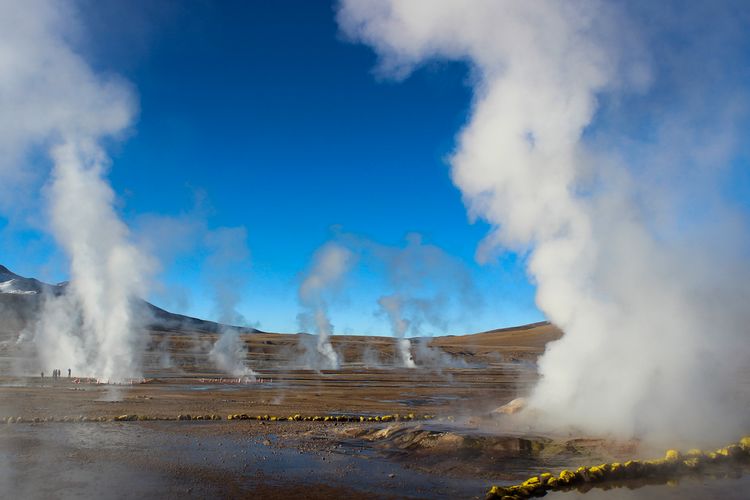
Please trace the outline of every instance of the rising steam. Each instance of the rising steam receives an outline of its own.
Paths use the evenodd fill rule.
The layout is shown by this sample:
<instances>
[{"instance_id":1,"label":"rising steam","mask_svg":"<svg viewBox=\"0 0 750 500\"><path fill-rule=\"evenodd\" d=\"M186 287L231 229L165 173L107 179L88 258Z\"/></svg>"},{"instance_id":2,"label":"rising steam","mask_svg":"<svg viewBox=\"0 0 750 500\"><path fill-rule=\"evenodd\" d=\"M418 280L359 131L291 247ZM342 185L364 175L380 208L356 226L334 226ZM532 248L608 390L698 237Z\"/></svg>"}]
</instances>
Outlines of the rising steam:
<instances>
[{"instance_id":1,"label":"rising steam","mask_svg":"<svg viewBox=\"0 0 750 500\"><path fill-rule=\"evenodd\" d=\"M368 242L365 246L385 269L388 284L393 293L381 296L378 300L379 312L388 318L395 341L396 353L402 367L411 368L421 366L439 369L456 365L448 354L429 346L426 338L418 339L415 346L418 354L418 362L414 359L411 340L406 335L423 336L429 332L447 333L451 325L467 311L476 311L481 303L470 275L462 262L454 258L437 246L423 242L420 234L410 232L407 236L407 244L403 247L392 247Z\"/></svg>"},{"instance_id":2,"label":"rising steam","mask_svg":"<svg viewBox=\"0 0 750 500\"><path fill-rule=\"evenodd\" d=\"M46 191L49 197L50 229L70 260L70 283L64 296L47 300L43 317L33 335L43 370L72 368L75 373L112 381L119 381L141 375L138 329L133 314L133 300L145 293L149 262L131 243L128 229L119 219L114 209L115 196L105 178L108 160L101 145L103 140L119 135L129 127L136 109L133 97L124 82L96 74L68 42L75 38L77 13L70 2L35 0L27 2L0 2L0 116L0 173L3 177L3 191L16 182L39 176L38 161L30 160L44 150L53 163Z\"/></svg>"},{"instance_id":3,"label":"rising steam","mask_svg":"<svg viewBox=\"0 0 750 500\"><path fill-rule=\"evenodd\" d=\"M379 298L378 303L381 308L386 314L389 320L393 334L396 339L396 351L402 367L407 368L415 368L416 366L411 353L411 341L405 337L411 323L403 317L402 306L403 299L399 296L395 295L386 295Z\"/></svg>"},{"instance_id":4,"label":"rising steam","mask_svg":"<svg viewBox=\"0 0 750 500\"><path fill-rule=\"evenodd\" d=\"M748 98L744 80L709 70L730 65L736 35L742 31L728 2L694 11L674 3L606 3L594 0L568 1L443 1L343 0L337 17L348 36L372 45L381 56L383 72L402 78L423 61L446 58L469 62L475 93L470 121L459 135L457 149L451 158L452 176L472 216L484 218L495 227L477 254L485 260L504 247L527 252L528 272L537 285L537 305L566 334L539 359L541 379L531 395L530 406L555 426L574 425L595 432L628 435L721 439L735 437L747 423L747 401L737 397L738 369L748 361L748 234L745 216L724 200L722 181L736 155L735 130L746 116L741 105Z\"/></svg>"},{"instance_id":5,"label":"rising steam","mask_svg":"<svg viewBox=\"0 0 750 500\"><path fill-rule=\"evenodd\" d=\"M209 232L206 236L206 243L211 253L205 264L211 276L210 281L214 291L214 304L220 325L219 336L209 352L209 358L220 371L234 376L254 379L257 374L247 366L248 349L241 336L242 330L237 326L246 326L247 320L237 309L241 296L242 285L241 270L250 257L246 242L247 235L244 227L229 228L225 227Z\"/></svg>"},{"instance_id":6,"label":"rising steam","mask_svg":"<svg viewBox=\"0 0 750 500\"><path fill-rule=\"evenodd\" d=\"M352 266L354 259L353 253L343 246L328 242L315 253L312 264L299 287L299 299L305 310L298 315L301 328L313 328L318 336L314 347L307 343L301 344L305 351L305 364L315 369L338 369L340 365L339 356L333 347L329 339L333 332L333 327L328 314L327 294L340 283L344 276Z\"/></svg>"}]
</instances>

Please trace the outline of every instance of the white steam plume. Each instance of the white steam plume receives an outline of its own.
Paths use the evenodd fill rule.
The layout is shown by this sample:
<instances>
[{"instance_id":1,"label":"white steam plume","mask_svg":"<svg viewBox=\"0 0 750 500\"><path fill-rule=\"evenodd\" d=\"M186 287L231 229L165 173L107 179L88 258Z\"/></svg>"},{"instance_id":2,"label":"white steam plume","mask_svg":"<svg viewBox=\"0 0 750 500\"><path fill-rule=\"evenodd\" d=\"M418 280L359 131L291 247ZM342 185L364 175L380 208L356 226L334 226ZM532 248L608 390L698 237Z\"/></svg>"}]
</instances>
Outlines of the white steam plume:
<instances>
[{"instance_id":1,"label":"white steam plume","mask_svg":"<svg viewBox=\"0 0 750 500\"><path fill-rule=\"evenodd\" d=\"M229 327L222 325L219 336L209 352L209 358L220 371L236 377L243 377L255 380L256 374L253 370L246 365L246 360L248 356L248 351L244 342L241 337L241 329L234 327Z\"/></svg>"},{"instance_id":2,"label":"white steam plume","mask_svg":"<svg viewBox=\"0 0 750 500\"><path fill-rule=\"evenodd\" d=\"M737 397L739 368L748 361L748 233L745 218L722 200L721 181L736 154L733 127L745 116L740 105L747 97L746 85L723 74L737 42L729 37L747 32L731 22L744 10L723 2L706 8L667 2L606 3L595 0L563 1L343 0L337 18L347 35L372 45L382 57L381 70L401 78L422 62L436 58L465 60L472 67L475 96L471 116L451 160L453 178L472 216L487 219L496 228L479 250L483 259L502 246L528 251L528 272L537 284L537 306L566 333L540 359L541 380L531 395L530 404L556 426L575 425L594 432L664 438L709 439L735 438L747 424L747 401ZM650 62L651 58L666 66L664 70Z\"/></svg>"},{"instance_id":3,"label":"white steam plume","mask_svg":"<svg viewBox=\"0 0 750 500\"><path fill-rule=\"evenodd\" d=\"M424 335L423 327L428 326L445 334L453 322L470 310L475 310L482 304L470 275L462 262L454 258L435 245L423 243L421 234L409 233L405 247L391 247L368 242L364 247L369 248L380 263L384 264L388 282L394 293L378 298L379 314L385 314L390 322L393 335L396 340L396 353L403 367L410 368L421 366L436 368L449 367L452 363L443 364L439 362L449 360L450 356L442 351L430 353L432 349L426 341L418 341L415 345L419 363L415 362L412 352L412 341L406 338L408 331L413 336Z\"/></svg>"},{"instance_id":4,"label":"white steam plume","mask_svg":"<svg viewBox=\"0 0 750 500\"><path fill-rule=\"evenodd\" d=\"M242 329L237 327L247 325L247 320L237 309L241 296L243 267L250 257L250 253L247 247L247 233L245 227L223 227L210 232L206 236L206 244L212 253L206 262L206 267L211 275L210 280L214 290L214 303L218 316L218 321L221 325L218 338L209 352L209 357L218 369L233 376L255 378L255 372L247 366L248 349L241 336Z\"/></svg>"},{"instance_id":5,"label":"white steam plume","mask_svg":"<svg viewBox=\"0 0 750 500\"><path fill-rule=\"evenodd\" d=\"M351 251L342 246L332 243L327 243L315 252L312 264L299 287L299 299L305 310L298 315L300 325L303 329L313 327L318 336L314 348L306 344L302 344L306 351L306 364L317 369L339 369L340 365L339 356L330 342L330 337L333 333L333 326L328 315L328 305L325 297L329 291L337 286L353 264L354 256Z\"/></svg>"},{"instance_id":6,"label":"white steam plume","mask_svg":"<svg viewBox=\"0 0 750 500\"><path fill-rule=\"evenodd\" d=\"M378 299L378 304L388 317L394 337L396 338L396 351L401 363L404 368L415 368L416 366L411 353L411 341L405 337L407 331L410 325L409 321L403 317L402 308L402 298L395 294L383 296Z\"/></svg>"},{"instance_id":7,"label":"white steam plume","mask_svg":"<svg viewBox=\"0 0 750 500\"><path fill-rule=\"evenodd\" d=\"M112 381L141 376L140 339L133 312L133 299L144 294L149 263L130 242L129 232L114 210L114 195L105 178L108 160L100 144L102 140L123 133L131 123L136 107L128 86L122 81L96 74L70 44L77 36L77 13L72 2L33 0L26 2L0 2L0 159L4 202L14 198L4 191L23 178L34 177L39 161L31 161L41 151L48 151L53 164L48 190L52 232L70 259L70 283L65 297L50 299L45 308L45 314L34 337L43 370L72 368L75 373Z\"/></svg>"}]
</instances>

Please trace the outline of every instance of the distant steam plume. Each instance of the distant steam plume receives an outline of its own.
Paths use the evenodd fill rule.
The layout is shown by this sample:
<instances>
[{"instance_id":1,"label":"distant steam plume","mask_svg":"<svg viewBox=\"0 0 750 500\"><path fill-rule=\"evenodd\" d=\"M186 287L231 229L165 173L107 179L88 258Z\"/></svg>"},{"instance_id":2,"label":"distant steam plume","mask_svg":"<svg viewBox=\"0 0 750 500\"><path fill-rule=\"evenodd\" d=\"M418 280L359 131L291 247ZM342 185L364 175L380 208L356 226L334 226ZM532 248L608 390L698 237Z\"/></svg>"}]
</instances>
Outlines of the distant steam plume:
<instances>
[{"instance_id":1,"label":"distant steam plume","mask_svg":"<svg viewBox=\"0 0 750 500\"><path fill-rule=\"evenodd\" d=\"M463 264L434 245L423 243L420 234L412 233L407 236L407 244L403 248L378 245L370 242L366 246L385 267L388 284L394 292L378 299L379 311L388 318L395 340L396 353L401 365L406 368L417 368L412 352L412 341L406 338L407 333L416 336L425 335L425 326L446 334L453 320L467 311L477 309L481 303L469 274ZM422 365L437 368L449 366L450 356L443 352L432 352L425 338L416 345Z\"/></svg>"},{"instance_id":2,"label":"distant steam plume","mask_svg":"<svg viewBox=\"0 0 750 500\"><path fill-rule=\"evenodd\" d=\"M210 282L214 291L214 304L218 316L217 320L222 326L218 338L209 352L209 357L218 369L233 376L255 378L255 372L247 366L248 349L241 337L241 329L236 326L246 326L247 320L237 309L241 296L242 284L242 270L249 260L250 255L247 245L247 234L244 226L234 228L219 228L206 234L206 243L212 254L207 260L206 267L210 274Z\"/></svg>"},{"instance_id":3,"label":"distant steam plume","mask_svg":"<svg viewBox=\"0 0 750 500\"><path fill-rule=\"evenodd\" d=\"M379 298L378 303L381 308L386 314L391 324L392 332L396 340L396 351L400 360L401 364L404 368L416 368L411 352L411 341L404 337L409 328L409 321L404 319L402 311L402 298L397 295L387 295Z\"/></svg>"},{"instance_id":4,"label":"distant steam plume","mask_svg":"<svg viewBox=\"0 0 750 500\"><path fill-rule=\"evenodd\" d=\"M451 158L452 176L472 216L484 218L495 227L478 251L483 260L505 247L526 253L529 274L537 285L537 306L566 333L539 360L541 379L531 395L530 406L556 426L574 425L593 432L663 438L726 439L748 428L747 401L741 397L736 377L748 358L748 216L733 203L731 181L740 151L736 132L747 126L747 69L747 61L746 10L737 1L687 5L677 2L524 1L392 0L342 0L338 14L339 25L351 38L371 44L381 56L381 71L402 78L421 63L433 59L458 59L470 64L475 95L469 122L459 135L457 149ZM727 74L726 68L744 68Z\"/></svg>"},{"instance_id":5,"label":"distant steam plume","mask_svg":"<svg viewBox=\"0 0 750 500\"><path fill-rule=\"evenodd\" d=\"M34 338L44 370L71 368L77 373L114 381L140 376L140 339L133 311L133 298L144 295L150 263L131 242L128 229L119 219L114 208L115 196L105 178L108 160L101 145L103 140L118 136L129 127L136 111L135 101L127 85L118 79L95 73L69 42L76 39L78 14L70 1L33 0L26 2L0 2L0 173L5 191L21 179L38 176L40 163L53 162L46 191L49 201L51 231L70 259L70 282L65 296L49 299ZM5 204L15 196L3 192ZM50 155L43 162L38 152L46 152Z\"/></svg>"},{"instance_id":6,"label":"distant steam plume","mask_svg":"<svg viewBox=\"0 0 750 500\"><path fill-rule=\"evenodd\" d=\"M298 315L300 325L303 329L312 328L316 331L317 337L315 345L304 344L306 363L310 367L318 369L338 369L340 365L339 357L330 342L330 337L333 333L333 326L328 315L327 295L337 286L353 264L354 256L347 248L334 243L327 243L318 250L313 257L313 261L302 281L299 288L299 300L305 310Z\"/></svg>"}]
</instances>

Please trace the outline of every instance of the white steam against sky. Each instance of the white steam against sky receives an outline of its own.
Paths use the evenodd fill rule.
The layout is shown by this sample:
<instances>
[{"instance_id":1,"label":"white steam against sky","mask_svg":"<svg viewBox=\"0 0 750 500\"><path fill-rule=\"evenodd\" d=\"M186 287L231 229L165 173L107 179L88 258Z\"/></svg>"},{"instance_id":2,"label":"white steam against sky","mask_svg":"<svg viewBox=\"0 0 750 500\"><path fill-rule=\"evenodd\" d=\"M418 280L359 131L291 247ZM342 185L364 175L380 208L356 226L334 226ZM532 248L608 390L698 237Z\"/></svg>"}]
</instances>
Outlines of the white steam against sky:
<instances>
[{"instance_id":1,"label":"white steam against sky","mask_svg":"<svg viewBox=\"0 0 750 500\"><path fill-rule=\"evenodd\" d=\"M411 351L411 341L405 337L411 323L404 317L403 310L403 298L396 294L381 296L378 300L378 304L387 316L390 324L392 333L396 340L396 350L401 366L405 368L415 368L416 366Z\"/></svg>"},{"instance_id":2,"label":"white steam against sky","mask_svg":"<svg viewBox=\"0 0 750 500\"><path fill-rule=\"evenodd\" d=\"M5 201L15 199L9 193L18 185L34 177L44 176L48 169L36 167L51 160L52 165L46 189L49 205L49 228L70 259L70 282L65 296L48 300L44 316L33 335L43 370L72 368L75 373L112 381L119 381L141 375L139 341L133 311L133 298L144 295L150 263L131 242L128 229L118 217L114 208L115 196L105 178L108 161L101 142L116 137L128 129L136 112L135 100L128 86L120 80L96 73L70 43L77 36L77 13L71 1L31 0L22 2L0 2L0 110L0 171ZM70 305L74 305L79 314L71 314Z\"/></svg>"},{"instance_id":3,"label":"white steam against sky","mask_svg":"<svg viewBox=\"0 0 750 500\"><path fill-rule=\"evenodd\" d=\"M340 284L342 280L353 264L354 256L351 251L344 247L335 243L327 243L315 252L311 265L301 283L298 291L300 302L304 309L298 316L301 328L313 328L317 335L317 339L314 347L306 343L301 346L305 349L305 363L312 368L319 369L339 369L340 365L339 355L334 349L330 341L330 337L333 333L333 326L329 317L328 310L327 295Z\"/></svg>"},{"instance_id":4,"label":"white steam against sky","mask_svg":"<svg viewBox=\"0 0 750 500\"><path fill-rule=\"evenodd\" d=\"M247 365L248 349L241 335L242 329L248 322L237 309L241 299L241 292L243 288L242 271L249 261L250 253L247 247L247 230L243 227L222 227L210 232L206 236L206 244L212 252L206 263L214 293L214 304L217 314L217 320L221 325L218 338L209 352L209 358L220 371L238 377L255 378L255 372Z\"/></svg>"},{"instance_id":5,"label":"white steam against sky","mask_svg":"<svg viewBox=\"0 0 750 500\"><path fill-rule=\"evenodd\" d=\"M529 277L537 284L537 306L566 333L561 340L550 345L538 364L542 377L530 396L530 409L556 428L573 426L593 432L671 438L733 439L746 423L747 401L737 398L737 374L748 358L747 223L720 195L720 179L732 154L731 129L738 119L737 92L713 87L705 68L723 52L659 50L660 34L654 32L653 20L685 38L716 31L701 29L702 14L691 16L688 8L666 3L659 7L588 0L571 1L343 0L338 11L339 26L351 38L371 45L381 57L380 72L402 79L419 64L436 59L465 60L471 69L474 98L470 118L450 159L453 181L461 191L471 216L485 219L495 227L477 252L482 260L506 248L526 253ZM660 95L670 95L674 100L650 113L641 127L628 126L629 112L647 109ZM669 71L660 72L657 63L669 65ZM733 44L717 43L724 51Z\"/></svg>"},{"instance_id":6,"label":"white steam against sky","mask_svg":"<svg viewBox=\"0 0 750 500\"><path fill-rule=\"evenodd\" d=\"M411 233L406 236L406 246L388 246L364 240L360 244L376 263L384 267L389 292L379 297L377 301L379 308L376 314L387 317L395 343L397 360L401 367L407 368L424 367L440 368L452 363L440 363L451 359L446 353L431 353L426 337L414 345L407 336L422 337L427 334L427 329L445 334L455 322L468 313L477 311L482 305L470 274L461 261L454 258L437 246L422 241L422 235ZM419 352L419 360L414 360L413 347Z\"/></svg>"}]
</instances>

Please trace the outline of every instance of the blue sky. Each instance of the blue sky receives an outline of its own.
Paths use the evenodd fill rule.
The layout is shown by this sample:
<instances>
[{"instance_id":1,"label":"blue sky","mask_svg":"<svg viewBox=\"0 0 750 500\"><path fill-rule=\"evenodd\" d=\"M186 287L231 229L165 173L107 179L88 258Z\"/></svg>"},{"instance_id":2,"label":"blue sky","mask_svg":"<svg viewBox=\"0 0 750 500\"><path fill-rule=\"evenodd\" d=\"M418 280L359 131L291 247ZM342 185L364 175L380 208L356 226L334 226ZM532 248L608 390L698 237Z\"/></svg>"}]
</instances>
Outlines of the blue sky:
<instances>
[{"instance_id":1,"label":"blue sky","mask_svg":"<svg viewBox=\"0 0 750 500\"><path fill-rule=\"evenodd\" d=\"M473 279L482 304L468 314L454 314L446 333L461 333L542 320L533 302L534 289L525 276L521 259L512 253L486 265L476 264L473 253L488 230L486 223L469 221L458 190L451 183L446 158L469 109L471 96L466 65L434 62L402 81L385 80L374 74L375 56L369 48L343 40L336 25L333 5L323 2L182 2L86 3L83 12L86 57L97 70L121 75L131 83L140 101L140 114L130 135L109 149L113 160L109 178L119 199L118 209L137 237L148 217L196 221L205 230L244 227L249 256L231 272L243 297L237 309L249 322L271 331L296 331L298 307L296 286L314 251L337 233L350 233L383 245L405 246L407 234L414 232L462 262ZM154 252L161 260L151 299L158 305L182 313L215 318L208 248L165 236ZM334 297L330 313L337 332L388 334L387 322L374 314L378 295L389 292L380 267L360 265ZM49 237L38 229L0 219L5 264L18 272L55 281L66 279L66 262Z\"/></svg>"}]
</instances>

